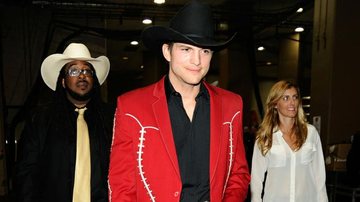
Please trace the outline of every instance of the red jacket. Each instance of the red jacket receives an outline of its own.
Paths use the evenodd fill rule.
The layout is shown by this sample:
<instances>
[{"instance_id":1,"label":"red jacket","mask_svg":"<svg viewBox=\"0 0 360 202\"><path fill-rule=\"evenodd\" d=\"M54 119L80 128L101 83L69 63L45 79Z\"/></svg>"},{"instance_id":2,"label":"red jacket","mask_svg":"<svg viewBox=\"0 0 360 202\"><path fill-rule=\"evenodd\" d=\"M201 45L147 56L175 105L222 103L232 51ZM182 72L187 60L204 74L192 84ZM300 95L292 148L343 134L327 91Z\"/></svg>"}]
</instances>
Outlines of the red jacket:
<instances>
[{"instance_id":1,"label":"red jacket","mask_svg":"<svg viewBox=\"0 0 360 202\"><path fill-rule=\"evenodd\" d=\"M182 185L175 146L171 127L171 123L168 110L163 78L158 82L152 85L126 93L118 97L117 108L115 115L114 134L110 158L109 181L109 196L111 202L145 202L149 201L166 202L179 202ZM240 202L245 200L250 179L243 143L242 118L242 100L240 96L230 92L210 85L204 82L210 96L210 193L210 202L216 202L227 201Z\"/></svg>"}]
</instances>

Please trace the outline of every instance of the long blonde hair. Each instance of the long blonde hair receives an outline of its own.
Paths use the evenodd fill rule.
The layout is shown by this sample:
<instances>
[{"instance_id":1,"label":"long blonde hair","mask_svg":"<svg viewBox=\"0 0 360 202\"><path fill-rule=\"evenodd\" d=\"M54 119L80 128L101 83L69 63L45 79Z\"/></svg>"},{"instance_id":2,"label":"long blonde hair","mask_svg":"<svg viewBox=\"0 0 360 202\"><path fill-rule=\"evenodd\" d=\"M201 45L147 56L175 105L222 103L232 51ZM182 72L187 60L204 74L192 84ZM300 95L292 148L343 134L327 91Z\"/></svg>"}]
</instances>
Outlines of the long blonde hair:
<instances>
[{"instance_id":1,"label":"long blonde hair","mask_svg":"<svg viewBox=\"0 0 360 202\"><path fill-rule=\"evenodd\" d=\"M296 145L295 150L299 150L304 143L307 137L307 128L306 123L307 125L305 114L303 109L301 100L300 91L297 85L289 81L281 80L274 84L271 89L268 95L266 103L266 109L264 117L256 136L256 140L261 153L265 156L267 152L271 149L272 145L272 139L274 130L279 130L279 126L280 122L278 112L276 108L277 103L282 97L286 90L291 88L295 88L299 97L299 102L298 109L293 129L294 130L296 139L295 144Z\"/></svg>"}]
</instances>

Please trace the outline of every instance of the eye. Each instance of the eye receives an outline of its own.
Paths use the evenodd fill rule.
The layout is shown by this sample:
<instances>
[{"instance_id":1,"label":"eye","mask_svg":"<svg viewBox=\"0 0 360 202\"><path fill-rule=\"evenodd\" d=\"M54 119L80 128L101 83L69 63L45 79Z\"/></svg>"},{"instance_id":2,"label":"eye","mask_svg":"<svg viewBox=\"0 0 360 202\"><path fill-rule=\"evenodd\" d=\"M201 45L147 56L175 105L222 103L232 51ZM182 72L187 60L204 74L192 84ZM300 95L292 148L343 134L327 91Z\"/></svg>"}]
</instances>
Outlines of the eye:
<instances>
[{"instance_id":1,"label":"eye","mask_svg":"<svg viewBox=\"0 0 360 202\"><path fill-rule=\"evenodd\" d=\"M82 72L84 75L89 76L93 75L93 71L90 69L83 69Z\"/></svg>"},{"instance_id":2,"label":"eye","mask_svg":"<svg viewBox=\"0 0 360 202\"><path fill-rule=\"evenodd\" d=\"M75 77L80 75L81 74L85 75L86 76L91 76L93 75L93 71L90 69L79 69L75 67L71 67L68 71L69 72L67 72L69 76Z\"/></svg>"},{"instance_id":3,"label":"eye","mask_svg":"<svg viewBox=\"0 0 360 202\"><path fill-rule=\"evenodd\" d=\"M283 95L282 100L287 101L289 100L289 96L287 95L285 96L284 97Z\"/></svg>"},{"instance_id":4,"label":"eye","mask_svg":"<svg viewBox=\"0 0 360 202\"><path fill-rule=\"evenodd\" d=\"M213 52L209 49L203 49L203 51L202 52L206 54L211 54Z\"/></svg>"},{"instance_id":5,"label":"eye","mask_svg":"<svg viewBox=\"0 0 360 202\"><path fill-rule=\"evenodd\" d=\"M185 47L181 49L182 51L189 52L190 50L190 48L186 47Z\"/></svg>"},{"instance_id":6,"label":"eye","mask_svg":"<svg viewBox=\"0 0 360 202\"><path fill-rule=\"evenodd\" d=\"M81 70L75 68L71 68L68 70L68 74L71 76L78 76Z\"/></svg>"}]
</instances>

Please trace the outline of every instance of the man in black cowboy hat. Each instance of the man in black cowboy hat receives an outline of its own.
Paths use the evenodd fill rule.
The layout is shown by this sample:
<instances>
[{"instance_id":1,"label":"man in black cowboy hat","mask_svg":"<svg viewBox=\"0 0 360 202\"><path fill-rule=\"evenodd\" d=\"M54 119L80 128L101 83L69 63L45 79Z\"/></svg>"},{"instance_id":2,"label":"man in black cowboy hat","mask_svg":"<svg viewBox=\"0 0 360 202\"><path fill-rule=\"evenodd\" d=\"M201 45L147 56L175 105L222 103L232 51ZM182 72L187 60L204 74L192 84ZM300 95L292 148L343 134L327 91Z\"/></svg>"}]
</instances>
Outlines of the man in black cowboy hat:
<instances>
[{"instance_id":1,"label":"man in black cowboy hat","mask_svg":"<svg viewBox=\"0 0 360 202\"><path fill-rule=\"evenodd\" d=\"M212 86L205 82L204 78L208 72L213 52L225 48L230 41L220 42L215 41L210 8L197 1L192 1L181 9L171 21L169 28L157 26L150 27L144 30L142 37L144 43L147 47L162 50L163 55L169 63L169 73L155 84L123 94L119 96L115 116L112 150L110 158L109 179L110 197L111 201L157 201L164 202L181 201L185 202L206 201L218 202L223 201L244 201L246 197L250 178L244 150L242 134L242 97L231 92Z\"/></svg>"},{"instance_id":2,"label":"man in black cowboy hat","mask_svg":"<svg viewBox=\"0 0 360 202\"><path fill-rule=\"evenodd\" d=\"M15 189L17 201L36 202L108 202L108 190L107 181L114 109L102 101L100 95L100 85L105 81L110 69L110 63L106 56L92 58L88 49L84 44L76 43L70 43L62 54L58 53L48 56L41 65L41 75L46 85L54 91L54 101L38 108L26 123L25 129L19 141L18 160L16 167Z\"/></svg>"}]
</instances>

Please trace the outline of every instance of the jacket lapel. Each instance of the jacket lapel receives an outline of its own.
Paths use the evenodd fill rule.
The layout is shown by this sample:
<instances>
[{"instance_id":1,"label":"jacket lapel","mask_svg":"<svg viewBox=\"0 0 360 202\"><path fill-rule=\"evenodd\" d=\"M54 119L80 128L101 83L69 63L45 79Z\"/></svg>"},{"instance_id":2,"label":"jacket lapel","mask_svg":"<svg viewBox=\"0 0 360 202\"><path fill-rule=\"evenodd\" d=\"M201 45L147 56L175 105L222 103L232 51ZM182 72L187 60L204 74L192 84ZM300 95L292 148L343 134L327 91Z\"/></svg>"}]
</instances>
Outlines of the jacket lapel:
<instances>
[{"instance_id":1,"label":"jacket lapel","mask_svg":"<svg viewBox=\"0 0 360 202\"><path fill-rule=\"evenodd\" d=\"M160 129L160 135L164 144L170 159L179 178L181 180L180 174L177 156L173 136L170 119L168 111L167 103L164 86L164 77L158 82L157 82L154 89L153 94L157 99L153 104L153 109L156 120L158 125ZM210 172L210 182L214 179L215 175L216 168L218 164L221 147L221 130L223 122L222 117L222 107L220 107L222 102L221 98L213 88L208 83L204 83L209 92L210 98Z\"/></svg>"},{"instance_id":2,"label":"jacket lapel","mask_svg":"<svg viewBox=\"0 0 360 202\"><path fill-rule=\"evenodd\" d=\"M165 93L164 82L164 78L157 82L156 84L153 93L154 96L158 98L153 104L153 109L156 120L158 125L160 129L160 135L170 158L178 176L180 180L181 179L179 169L177 156L173 136L170 119L168 110L167 101Z\"/></svg>"},{"instance_id":3,"label":"jacket lapel","mask_svg":"<svg viewBox=\"0 0 360 202\"><path fill-rule=\"evenodd\" d=\"M221 98L217 93L213 87L208 84L204 82L205 85L208 90L210 97L210 172L210 182L214 179L216 168L218 164L220 152L221 150L221 135L222 137L221 130L223 121L222 118L222 107L218 107L223 105L222 104Z\"/></svg>"}]
</instances>

